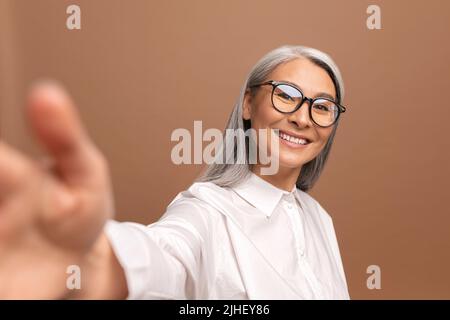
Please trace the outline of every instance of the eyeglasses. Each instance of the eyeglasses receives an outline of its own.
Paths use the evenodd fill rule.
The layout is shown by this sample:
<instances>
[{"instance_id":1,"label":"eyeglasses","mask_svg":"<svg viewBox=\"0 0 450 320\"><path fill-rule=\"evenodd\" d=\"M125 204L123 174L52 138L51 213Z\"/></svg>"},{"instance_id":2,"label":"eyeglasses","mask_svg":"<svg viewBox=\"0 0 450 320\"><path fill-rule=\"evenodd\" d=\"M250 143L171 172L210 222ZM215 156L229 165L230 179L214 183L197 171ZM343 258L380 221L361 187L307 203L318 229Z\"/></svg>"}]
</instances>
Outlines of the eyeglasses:
<instances>
[{"instance_id":1,"label":"eyeglasses","mask_svg":"<svg viewBox=\"0 0 450 320\"><path fill-rule=\"evenodd\" d=\"M340 105L331 99L325 98L324 97L312 98L306 97L299 88L292 84L286 82L282 82L271 80L270 81L250 86L250 88L266 85L270 85L273 87L271 97L272 104L275 109L281 113L288 114L294 113L302 106L305 101L309 101L309 116L315 124L321 127L328 127L336 123L341 113L346 112L346 107Z\"/></svg>"}]
</instances>

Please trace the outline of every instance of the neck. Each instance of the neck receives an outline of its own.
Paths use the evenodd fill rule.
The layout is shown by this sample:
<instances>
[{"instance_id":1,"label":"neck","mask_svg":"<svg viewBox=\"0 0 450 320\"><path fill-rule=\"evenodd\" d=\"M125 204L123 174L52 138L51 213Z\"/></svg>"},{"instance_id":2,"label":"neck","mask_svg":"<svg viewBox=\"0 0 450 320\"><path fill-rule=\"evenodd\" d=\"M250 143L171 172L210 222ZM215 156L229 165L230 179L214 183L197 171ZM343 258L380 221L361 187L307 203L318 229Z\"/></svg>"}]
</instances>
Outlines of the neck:
<instances>
[{"instance_id":1,"label":"neck","mask_svg":"<svg viewBox=\"0 0 450 320\"><path fill-rule=\"evenodd\" d=\"M254 165L251 169L252 172L261 178L270 183L276 187L282 189L286 191L291 192L295 185L300 174L301 168L287 168L279 167L277 174L273 175L261 175L260 171L261 167L260 165Z\"/></svg>"}]
</instances>

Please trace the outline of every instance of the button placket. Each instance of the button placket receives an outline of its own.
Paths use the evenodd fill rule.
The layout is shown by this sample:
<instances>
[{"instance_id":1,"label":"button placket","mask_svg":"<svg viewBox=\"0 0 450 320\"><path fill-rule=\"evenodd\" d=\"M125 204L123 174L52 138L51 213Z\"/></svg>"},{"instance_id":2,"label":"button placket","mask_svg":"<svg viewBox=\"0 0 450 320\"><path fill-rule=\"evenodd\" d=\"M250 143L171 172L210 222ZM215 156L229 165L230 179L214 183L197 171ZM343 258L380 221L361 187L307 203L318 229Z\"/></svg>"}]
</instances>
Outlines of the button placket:
<instances>
[{"instance_id":1,"label":"button placket","mask_svg":"<svg viewBox=\"0 0 450 320\"><path fill-rule=\"evenodd\" d=\"M300 259L300 265L309 284L313 290L314 291L314 295L319 299L323 299L324 298L324 294L321 286L316 276L312 270L310 265L306 259L302 259L301 261Z\"/></svg>"},{"instance_id":2,"label":"button placket","mask_svg":"<svg viewBox=\"0 0 450 320\"><path fill-rule=\"evenodd\" d=\"M305 239L304 219L302 212L298 205L295 205L296 211L296 215L295 219L298 221L299 227L298 231L300 240L300 248L299 253L302 259L305 255L306 239Z\"/></svg>"},{"instance_id":3,"label":"button placket","mask_svg":"<svg viewBox=\"0 0 450 320\"><path fill-rule=\"evenodd\" d=\"M297 206L290 201L295 201L291 194L291 198L285 199L285 207L292 224L295 242L296 255L299 262L305 255L305 251L304 247L305 245L303 227L303 222L302 224L300 213Z\"/></svg>"}]
</instances>

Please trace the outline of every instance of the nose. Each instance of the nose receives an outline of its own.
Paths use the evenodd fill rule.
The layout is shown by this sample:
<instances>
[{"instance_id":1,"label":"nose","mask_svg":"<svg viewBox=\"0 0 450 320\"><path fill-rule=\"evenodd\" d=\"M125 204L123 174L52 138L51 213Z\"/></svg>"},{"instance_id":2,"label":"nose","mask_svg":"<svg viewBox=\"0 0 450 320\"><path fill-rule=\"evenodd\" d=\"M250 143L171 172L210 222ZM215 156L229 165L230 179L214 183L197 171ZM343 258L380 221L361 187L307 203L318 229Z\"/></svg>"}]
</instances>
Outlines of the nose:
<instances>
[{"instance_id":1,"label":"nose","mask_svg":"<svg viewBox=\"0 0 450 320\"><path fill-rule=\"evenodd\" d=\"M288 121L300 128L309 127L313 126L312 121L310 118L309 113L309 105L310 101L305 99L299 108L294 112L290 114L288 114Z\"/></svg>"}]
</instances>

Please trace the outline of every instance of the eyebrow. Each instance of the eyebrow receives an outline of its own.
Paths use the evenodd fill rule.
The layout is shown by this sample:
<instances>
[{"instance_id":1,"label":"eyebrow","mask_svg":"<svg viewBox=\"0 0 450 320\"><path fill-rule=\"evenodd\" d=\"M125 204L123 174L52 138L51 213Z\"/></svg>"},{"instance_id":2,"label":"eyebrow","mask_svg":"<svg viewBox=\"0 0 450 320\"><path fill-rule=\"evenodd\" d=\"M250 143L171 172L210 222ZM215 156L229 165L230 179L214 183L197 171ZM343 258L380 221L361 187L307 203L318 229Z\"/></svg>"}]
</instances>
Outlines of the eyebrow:
<instances>
[{"instance_id":1,"label":"eyebrow","mask_svg":"<svg viewBox=\"0 0 450 320\"><path fill-rule=\"evenodd\" d=\"M331 100L335 102L336 102L336 98L335 98L331 95L328 93L324 92L320 92L311 98L326 98ZM292 85L297 88L301 90L303 93L303 89L302 91L301 87L294 83L289 81L283 81L285 82Z\"/></svg>"},{"instance_id":2,"label":"eyebrow","mask_svg":"<svg viewBox=\"0 0 450 320\"><path fill-rule=\"evenodd\" d=\"M313 98L319 98L319 97L323 98L327 98L333 101L335 101L335 98L331 95L327 93L321 92L317 93Z\"/></svg>"}]
</instances>

